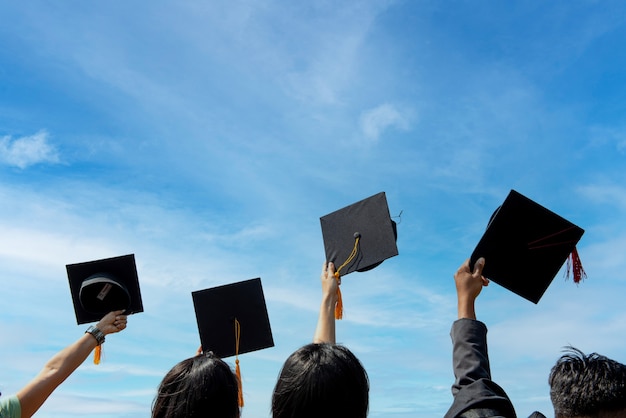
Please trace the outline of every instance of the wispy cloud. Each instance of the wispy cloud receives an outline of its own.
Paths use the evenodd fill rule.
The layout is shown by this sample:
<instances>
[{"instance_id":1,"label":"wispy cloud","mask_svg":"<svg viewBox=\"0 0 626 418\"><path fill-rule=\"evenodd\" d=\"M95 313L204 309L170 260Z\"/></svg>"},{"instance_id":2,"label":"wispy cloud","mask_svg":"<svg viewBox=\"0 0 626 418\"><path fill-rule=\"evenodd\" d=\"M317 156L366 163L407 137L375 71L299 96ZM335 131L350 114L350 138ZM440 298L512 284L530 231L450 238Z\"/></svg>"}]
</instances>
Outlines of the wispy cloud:
<instances>
[{"instance_id":1,"label":"wispy cloud","mask_svg":"<svg viewBox=\"0 0 626 418\"><path fill-rule=\"evenodd\" d=\"M364 111L361 115L359 123L362 134L369 140L373 142L378 141L380 137L387 130L393 128L397 129L401 131L405 131L409 129L411 125L413 117L413 113L411 109L388 103L385 103L371 109Z\"/></svg>"},{"instance_id":2,"label":"wispy cloud","mask_svg":"<svg viewBox=\"0 0 626 418\"><path fill-rule=\"evenodd\" d=\"M45 131L40 131L34 135L18 137L14 139L10 136L5 136L0 138L0 162L10 166L14 166L23 169L36 164L47 163L59 163L59 157L58 153L54 146L48 142L48 133Z\"/></svg>"},{"instance_id":3,"label":"wispy cloud","mask_svg":"<svg viewBox=\"0 0 626 418\"><path fill-rule=\"evenodd\" d=\"M578 191L589 201L599 205L607 205L616 206L620 208L626 208L626 188L621 185L613 184L589 184L578 187Z\"/></svg>"}]
</instances>

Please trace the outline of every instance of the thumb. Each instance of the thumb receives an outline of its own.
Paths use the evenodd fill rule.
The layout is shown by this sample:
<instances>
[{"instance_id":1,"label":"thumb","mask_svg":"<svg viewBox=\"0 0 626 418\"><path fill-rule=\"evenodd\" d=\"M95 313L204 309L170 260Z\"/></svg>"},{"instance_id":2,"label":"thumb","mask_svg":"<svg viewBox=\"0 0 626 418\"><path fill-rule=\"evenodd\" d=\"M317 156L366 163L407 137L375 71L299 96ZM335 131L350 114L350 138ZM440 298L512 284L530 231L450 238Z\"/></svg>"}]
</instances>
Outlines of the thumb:
<instances>
[{"instance_id":1,"label":"thumb","mask_svg":"<svg viewBox=\"0 0 626 418\"><path fill-rule=\"evenodd\" d=\"M473 273L473 275L477 275L480 276L482 275L482 271L484 267L485 263L485 259L482 257L480 257L475 263Z\"/></svg>"}]
</instances>

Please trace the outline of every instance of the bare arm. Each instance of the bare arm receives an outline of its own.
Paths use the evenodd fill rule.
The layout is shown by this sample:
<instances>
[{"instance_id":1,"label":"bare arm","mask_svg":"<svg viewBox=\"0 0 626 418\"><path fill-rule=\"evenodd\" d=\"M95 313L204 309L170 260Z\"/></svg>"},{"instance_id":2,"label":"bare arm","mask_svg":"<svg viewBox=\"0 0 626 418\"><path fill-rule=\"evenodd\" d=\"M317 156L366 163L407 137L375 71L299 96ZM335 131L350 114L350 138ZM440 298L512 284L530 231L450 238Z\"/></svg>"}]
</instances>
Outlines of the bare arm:
<instances>
[{"instance_id":1,"label":"bare arm","mask_svg":"<svg viewBox=\"0 0 626 418\"><path fill-rule=\"evenodd\" d=\"M17 396L21 405L21 418L29 418L34 414L57 387L82 364L97 345L96 337L86 333L75 342L54 355L45 365L38 375L29 382L25 387L18 391ZM105 335L118 332L126 328L127 318L122 311L116 311L108 314L95 325Z\"/></svg>"},{"instance_id":2,"label":"bare arm","mask_svg":"<svg viewBox=\"0 0 626 418\"><path fill-rule=\"evenodd\" d=\"M322 298L318 320L313 340L314 343L329 343L336 344L335 321L335 307L337 303L337 290L339 283L338 279L334 277L335 268L333 263L324 263L321 275L322 293Z\"/></svg>"}]
</instances>

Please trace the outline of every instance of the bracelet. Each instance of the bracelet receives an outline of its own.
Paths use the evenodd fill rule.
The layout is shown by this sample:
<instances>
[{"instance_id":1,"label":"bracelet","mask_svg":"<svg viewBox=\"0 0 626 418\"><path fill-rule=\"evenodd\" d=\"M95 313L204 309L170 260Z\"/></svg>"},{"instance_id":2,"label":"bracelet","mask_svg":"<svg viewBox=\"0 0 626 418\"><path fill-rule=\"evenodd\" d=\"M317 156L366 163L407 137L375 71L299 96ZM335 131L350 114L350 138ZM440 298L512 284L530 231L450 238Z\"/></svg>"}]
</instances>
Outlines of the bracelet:
<instances>
[{"instance_id":1,"label":"bracelet","mask_svg":"<svg viewBox=\"0 0 626 418\"><path fill-rule=\"evenodd\" d=\"M96 339L97 343L97 345L100 345L105 342L105 336L103 332L101 330L94 326L90 326L85 332L90 334Z\"/></svg>"}]
</instances>

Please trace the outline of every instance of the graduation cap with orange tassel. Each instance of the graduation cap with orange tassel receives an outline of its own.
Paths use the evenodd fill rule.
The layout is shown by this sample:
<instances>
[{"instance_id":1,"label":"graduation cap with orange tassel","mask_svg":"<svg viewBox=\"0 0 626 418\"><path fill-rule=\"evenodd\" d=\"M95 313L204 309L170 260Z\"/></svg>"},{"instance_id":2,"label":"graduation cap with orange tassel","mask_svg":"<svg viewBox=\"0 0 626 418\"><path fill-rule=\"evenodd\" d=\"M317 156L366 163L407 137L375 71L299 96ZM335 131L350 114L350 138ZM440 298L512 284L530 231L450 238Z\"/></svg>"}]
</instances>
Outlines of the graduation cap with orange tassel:
<instances>
[{"instance_id":1,"label":"graduation cap with orange tassel","mask_svg":"<svg viewBox=\"0 0 626 418\"><path fill-rule=\"evenodd\" d=\"M391 219L385 193L381 192L321 217L320 220L327 262L333 262L336 270L335 276L341 284L341 277L353 272L362 272L370 270L378 266L385 260L398 254L397 243L397 223ZM341 293L338 286L338 300L335 311L335 318L340 320L343 316L343 303Z\"/></svg>"},{"instance_id":2,"label":"graduation cap with orange tassel","mask_svg":"<svg viewBox=\"0 0 626 418\"><path fill-rule=\"evenodd\" d=\"M72 299L78 324L97 322L111 311L124 310L124 316L144 311L143 308L134 254L120 256L66 265ZM98 345L95 350L94 363L99 364L102 352L102 346Z\"/></svg>"},{"instance_id":3,"label":"graduation cap with orange tassel","mask_svg":"<svg viewBox=\"0 0 626 418\"><path fill-rule=\"evenodd\" d=\"M568 278L571 273L576 284L586 277L576 246L584 233L583 229L512 189L503 203L493 213L486 229L470 258L470 266L474 266L477 259L481 257L485 258L484 276L533 303L537 304L560 269L567 262L565 273Z\"/></svg>"},{"instance_id":4,"label":"graduation cap with orange tassel","mask_svg":"<svg viewBox=\"0 0 626 418\"><path fill-rule=\"evenodd\" d=\"M203 352L211 352L216 356L222 359L235 356L235 368L239 384L239 406L244 407L241 372L238 355L267 348L274 346L270 323L260 277L243 281L192 292L192 296L200 337Z\"/></svg>"}]
</instances>

